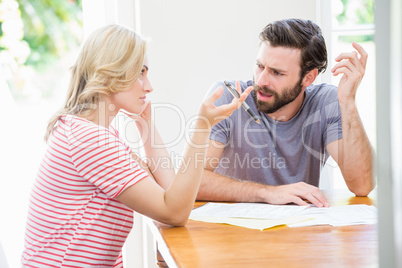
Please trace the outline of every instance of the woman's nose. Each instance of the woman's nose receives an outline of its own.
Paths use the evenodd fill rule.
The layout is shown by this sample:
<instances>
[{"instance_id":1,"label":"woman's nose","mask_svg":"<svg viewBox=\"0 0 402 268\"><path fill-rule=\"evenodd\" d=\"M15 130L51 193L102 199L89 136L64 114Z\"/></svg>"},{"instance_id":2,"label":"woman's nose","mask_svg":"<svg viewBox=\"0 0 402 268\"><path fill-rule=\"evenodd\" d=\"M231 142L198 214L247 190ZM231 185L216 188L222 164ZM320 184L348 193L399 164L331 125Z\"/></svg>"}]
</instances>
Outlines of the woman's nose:
<instances>
[{"instance_id":1,"label":"woman's nose","mask_svg":"<svg viewBox=\"0 0 402 268\"><path fill-rule=\"evenodd\" d=\"M143 87L144 91L148 91L146 92L151 93L153 90L152 86L148 78L147 78L142 82L144 82Z\"/></svg>"}]
</instances>

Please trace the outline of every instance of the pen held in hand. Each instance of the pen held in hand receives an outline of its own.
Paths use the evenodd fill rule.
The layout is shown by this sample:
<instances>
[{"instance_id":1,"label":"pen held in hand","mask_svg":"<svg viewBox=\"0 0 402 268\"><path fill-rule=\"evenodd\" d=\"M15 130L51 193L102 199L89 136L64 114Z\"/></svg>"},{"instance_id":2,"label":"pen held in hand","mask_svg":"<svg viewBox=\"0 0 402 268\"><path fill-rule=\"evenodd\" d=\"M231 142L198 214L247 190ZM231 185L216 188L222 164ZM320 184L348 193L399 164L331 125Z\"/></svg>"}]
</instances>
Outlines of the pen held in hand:
<instances>
[{"instance_id":1,"label":"pen held in hand","mask_svg":"<svg viewBox=\"0 0 402 268\"><path fill-rule=\"evenodd\" d=\"M259 124L261 123L255 114L247 104L248 103L243 102L242 105L242 106L245 110L254 120L256 122ZM240 98L240 94L238 93L236 89L233 88L231 84L226 81L224 81L224 83L226 87L235 98Z\"/></svg>"}]
</instances>

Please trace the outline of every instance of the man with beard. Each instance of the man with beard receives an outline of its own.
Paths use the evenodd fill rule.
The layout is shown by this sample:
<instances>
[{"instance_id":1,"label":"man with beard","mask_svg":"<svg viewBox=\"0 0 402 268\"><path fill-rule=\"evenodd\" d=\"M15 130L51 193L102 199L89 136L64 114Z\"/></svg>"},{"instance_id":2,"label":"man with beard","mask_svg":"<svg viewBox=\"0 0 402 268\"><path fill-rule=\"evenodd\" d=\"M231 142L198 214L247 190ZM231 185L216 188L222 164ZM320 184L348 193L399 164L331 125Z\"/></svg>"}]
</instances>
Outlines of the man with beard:
<instances>
[{"instance_id":1,"label":"man with beard","mask_svg":"<svg viewBox=\"0 0 402 268\"><path fill-rule=\"evenodd\" d=\"M338 62L331 71L335 75L343 75L338 86L313 83L318 74L325 71L327 64L327 55L325 42L319 27L309 20L289 19L268 24L260 34L261 41L256 61L253 80L236 82L228 81L240 92L249 87L255 87L251 95L246 101L261 123L260 125L242 109L235 111L230 117L214 126L211 133L204 172L197 199L211 201L264 202L274 204L282 204L293 203L306 206L309 202L318 207L328 207L328 203L318 187L321 170L330 155L338 163L349 190L358 196L367 196L375 186L372 163L373 154L371 146L359 117L355 102L356 92L364 73L368 55L358 43L351 44L357 51L341 53L335 60ZM226 89L223 96L215 103L216 107L229 102L234 98ZM222 82L218 82L211 88L210 93L220 86L226 87Z\"/></svg>"}]
</instances>

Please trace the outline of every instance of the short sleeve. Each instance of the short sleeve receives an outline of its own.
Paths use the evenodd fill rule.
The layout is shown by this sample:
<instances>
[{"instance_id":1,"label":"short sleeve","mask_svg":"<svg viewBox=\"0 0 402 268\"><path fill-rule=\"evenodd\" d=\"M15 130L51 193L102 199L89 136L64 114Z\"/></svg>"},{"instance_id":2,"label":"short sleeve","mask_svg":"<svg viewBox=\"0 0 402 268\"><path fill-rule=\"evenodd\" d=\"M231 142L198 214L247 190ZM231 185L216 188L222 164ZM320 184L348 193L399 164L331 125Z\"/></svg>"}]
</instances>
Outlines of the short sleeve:
<instances>
[{"instance_id":1,"label":"short sleeve","mask_svg":"<svg viewBox=\"0 0 402 268\"><path fill-rule=\"evenodd\" d=\"M90 125L73 125L68 133L68 137L71 155L72 160L80 176L100 189L106 194L113 198L117 197L122 191L148 176L147 172L140 168L137 162L133 160L130 154L131 150L116 134L107 129Z\"/></svg>"},{"instance_id":2,"label":"short sleeve","mask_svg":"<svg viewBox=\"0 0 402 268\"><path fill-rule=\"evenodd\" d=\"M333 96L329 99L333 99L331 101L326 103L324 108L326 121L325 129L323 133L323 138L325 147L330 143L337 140L342 139L342 125L340 108L338 100L336 94L336 90L335 92L335 96ZM334 95L334 93L331 94Z\"/></svg>"}]
</instances>

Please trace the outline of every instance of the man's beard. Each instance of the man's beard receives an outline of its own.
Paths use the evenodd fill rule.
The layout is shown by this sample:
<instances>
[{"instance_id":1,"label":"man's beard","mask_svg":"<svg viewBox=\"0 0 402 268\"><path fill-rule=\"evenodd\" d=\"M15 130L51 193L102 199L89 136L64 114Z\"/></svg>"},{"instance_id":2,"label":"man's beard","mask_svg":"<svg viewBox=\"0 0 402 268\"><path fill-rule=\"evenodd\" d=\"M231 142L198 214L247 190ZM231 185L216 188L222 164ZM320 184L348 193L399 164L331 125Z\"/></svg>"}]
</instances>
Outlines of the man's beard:
<instances>
[{"instance_id":1,"label":"man's beard","mask_svg":"<svg viewBox=\"0 0 402 268\"><path fill-rule=\"evenodd\" d=\"M302 79L300 79L293 88L289 87L284 89L281 95L274 91L265 87L263 88L259 87L254 81L254 87L253 94L255 101L257 105L257 109L263 113L270 114L274 113L286 105L294 101L298 97L302 90ZM267 102L259 100L257 96L257 91L261 91L262 93L272 95L273 102Z\"/></svg>"}]
</instances>

